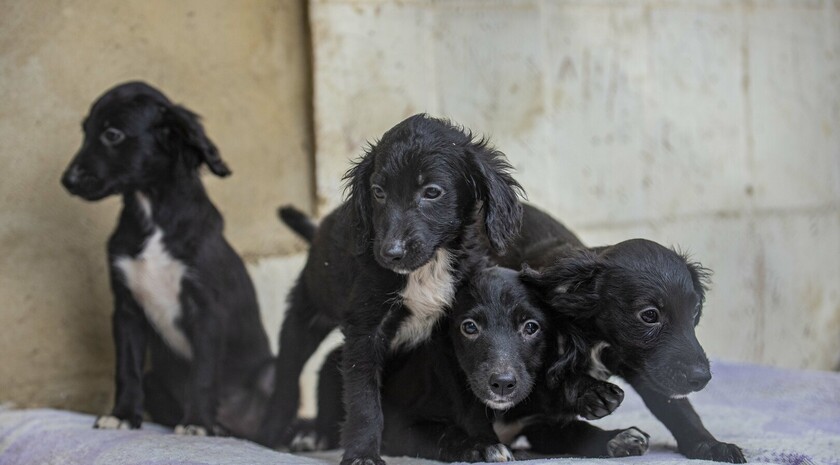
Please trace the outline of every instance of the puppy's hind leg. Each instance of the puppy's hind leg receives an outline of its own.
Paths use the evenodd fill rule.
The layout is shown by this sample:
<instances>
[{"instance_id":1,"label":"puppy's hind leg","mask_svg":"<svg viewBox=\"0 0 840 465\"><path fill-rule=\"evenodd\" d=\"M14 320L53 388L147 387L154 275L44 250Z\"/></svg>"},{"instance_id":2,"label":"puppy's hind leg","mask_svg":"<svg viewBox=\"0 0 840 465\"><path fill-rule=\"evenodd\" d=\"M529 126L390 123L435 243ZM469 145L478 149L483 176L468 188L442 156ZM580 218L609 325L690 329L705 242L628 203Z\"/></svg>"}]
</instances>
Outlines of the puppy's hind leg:
<instances>
[{"instance_id":1,"label":"puppy's hind leg","mask_svg":"<svg viewBox=\"0 0 840 465\"><path fill-rule=\"evenodd\" d=\"M291 426L297 415L300 397L300 376L305 364L328 334L335 326L313 318L311 308L299 282L292 291L289 307L282 325L279 342L279 350L276 362L274 390L269 401L258 440L261 444L271 447L286 446L291 439Z\"/></svg>"},{"instance_id":2,"label":"puppy's hind leg","mask_svg":"<svg viewBox=\"0 0 840 465\"><path fill-rule=\"evenodd\" d=\"M575 420L567 423L549 425L541 424L528 427L522 433L527 439L531 446L532 451L539 454L558 455L565 455L569 454L585 457L614 457L643 455L648 450L648 435L637 428L629 428L625 430L617 430L605 431L585 421Z\"/></svg>"}]
</instances>

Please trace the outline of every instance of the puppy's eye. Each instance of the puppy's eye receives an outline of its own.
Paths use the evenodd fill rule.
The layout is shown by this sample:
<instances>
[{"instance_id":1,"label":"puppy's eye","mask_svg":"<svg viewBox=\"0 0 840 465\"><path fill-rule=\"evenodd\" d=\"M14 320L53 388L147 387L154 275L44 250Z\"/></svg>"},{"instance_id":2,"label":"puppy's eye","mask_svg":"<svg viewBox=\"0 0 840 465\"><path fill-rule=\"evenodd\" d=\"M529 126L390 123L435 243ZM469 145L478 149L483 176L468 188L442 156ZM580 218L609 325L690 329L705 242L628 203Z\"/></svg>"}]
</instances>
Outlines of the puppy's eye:
<instances>
[{"instance_id":1,"label":"puppy's eye","mask_svg":"<svg viewBox=\"0 0 840 465\"><path fill-rule=\"evenodd\" d=\"M372 191L374 196L377 200L384 200L386 196L384 189L377 185L373 185L372 187Z\"/></svg>"},{"instance_id":2,"label":"puppy's eye","mask_svg":"<svg viewBox=\"0 0 840 465\"><path fill-rule=\"evenodd\" d=\"M479 330L478 326L475 321L470 319L466 319L468 320L463 321L461 326L461 330L464 335L468 336L474 336L478 334Z\"/></svg>"},{"instance_id":3,"label":"puppy's eye","mask_svg":"<svg viewBox=\"0 0 840 465\"><path fill-rule=\"evenodd\" d=\"M429 200L433 200L439 198L443 194L443 190L439 187L435 185L431 185L424 188L423 194L423 198Z\"/></svg>"},{"instance_id":4,"label":"puppy's eye","mask_svg":"<svg viewBox=\"0 0 840 465\"><path fill-rule=\"evenodd\" d=\"M118 144L124 140L125 136L123 132L118 129L112 127L107 129L101 134L100 139L103 144L110 146L114 146Z\"/></svg>"},{"instance_id":5,"label":"puppy's eye","mask_svg":"<svg viewBox=\"0 0 840 465\"><path fill-rule=\"evenodd\" d=\"M637 314L638 319L644 323L648 325L654 325L660 322L660 314L659 310L653 307L648 307Z\"/></svg>"},{"instance_id":6,"label":"puppy's eye","mask_svg":"<svg viewBox=\"0 0 840 465\"><path fill-rule=\"evenodd\" d=\"M523 326L523 331L528 335L533 335L537 333L540 329L539 325L536 321L532 320L528 320Z\"/></svg>"}]
</instances>

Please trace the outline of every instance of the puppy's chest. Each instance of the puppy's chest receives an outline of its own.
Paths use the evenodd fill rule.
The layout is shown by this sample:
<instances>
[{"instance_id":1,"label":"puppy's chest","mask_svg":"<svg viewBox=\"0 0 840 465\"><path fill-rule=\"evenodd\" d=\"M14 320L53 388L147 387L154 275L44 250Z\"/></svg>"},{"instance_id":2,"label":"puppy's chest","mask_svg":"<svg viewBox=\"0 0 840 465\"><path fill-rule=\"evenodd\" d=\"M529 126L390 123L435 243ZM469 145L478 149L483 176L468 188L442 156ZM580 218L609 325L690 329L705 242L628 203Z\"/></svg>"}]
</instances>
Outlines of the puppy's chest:
<instances>
[{"instance_id":1,"label":"puppy's chest","mask_svg":"<svg viewBox=\"0 0 840 465\"><path fill-rule=\"evenodd\" d=\"M409 310L409 314L401 323L391 343L392 351L401 348L409 349L428 339L431 335L436 323L443 315L454 299L456 281L456 277L452 267L452 256L447 250L439 249L431 261L419 269L409 274L405 288L400 293L401 302Z\"/></svg>"},{"instance_id":2,"label":"puppy's chest","mask_svg":"<svg viewBox=\"0 0 840 465\"><path fill-rule=\"evenodd\" d=\"M172 257L166 249L163 240L163 231L158 227L154 227L152 234L147 238L140 253L135 256L122 255L115 257L113 265L120 271L123 280L137 302L142 308L150 324L172 350L187 360L192 359L192 346L179 324L182 314L182 309L180 297L183 279L188 270L184 263Z\"/></svg>"}]
</instances>

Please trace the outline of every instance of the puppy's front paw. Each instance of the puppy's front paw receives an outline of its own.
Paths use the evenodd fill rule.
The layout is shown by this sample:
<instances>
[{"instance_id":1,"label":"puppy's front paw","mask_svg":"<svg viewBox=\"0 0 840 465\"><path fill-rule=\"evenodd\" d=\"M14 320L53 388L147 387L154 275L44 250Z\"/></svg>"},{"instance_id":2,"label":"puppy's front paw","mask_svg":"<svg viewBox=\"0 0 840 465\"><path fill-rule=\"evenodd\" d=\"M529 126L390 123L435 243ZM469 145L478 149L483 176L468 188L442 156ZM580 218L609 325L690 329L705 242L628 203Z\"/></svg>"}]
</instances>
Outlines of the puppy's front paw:
<instances>
[{"instance_id":1,"label":"puppy's front paw","mask_svg":"<svg viewBox=\"0 0 840 465\"><path fill-rule=\"evenodd\" d=\"M378 456L367 456L365 457L345 457L341 460L340 465L386 465L384 460Z\"/></svg>"},{"instance_id":2,"label":"puppy's front paw","mask_svg":"<svg viewBox=\"0 0 840 465\"><path fill-rule=\"evenodd\" d=\"M608 442L607 447L609 457L641 456L648 450L649 444L649 435L635 427L631 427L618 433L615 437Z\"/></svg>"},{"instance_id":3,"label":"puppy's front paw","mask_svg":"<svg viewBox=\"0 0 840 465\"><path fill-rule=\"evenodd\" d=\"M737 445L713 440L700 442L695 445L684 452L687 457L693 459L698 459L732 463L746 463L746 460L741 449Z\"/></svg>"},{"instance_id":4,"label":"puppy's front paw","mask_svg":"<svg viewBox=\"0 0 840 465\"><path fill-rule=\"evenodd\" d=\"M314 430L308 430L304 431L302 430L297 432L291 441L288 449L292 452L309 452L325 450L326 448L326 441Z\"/></svg>"},{"instance_id":5,"label":"puppy's front paw","mask_svg":"<svg viewBox=\"0 0 840 465\"><path fill-rule=\"evenodd\" d=\"M514 460L513 454L507 446L503 444L494 444L484 448L483 455L483 461L488 462L508 462Z\"/></svg>"},{"instance_id":6,"label":"puppy's front paw","mask_svg":"<svg viewBox=\"0 0 840 465\"><path fill-rule=\"evenodd\" d=\"M207 428L201 426L189 424L190 425L177 425L174 429L174 434L178 435L189 436L208 436L210 435Z\"/></svg>"},{"instance_id":7,"label":"puppy's front paw","mask_svg":"<svg viewBox=\"0 0 840 465\"><path fill-rule=\"evenodd\" d=\"M117 430L139 429L140 424L135 425L129 420L124 420L112 415L104 415L97 418L94 424L94 429Z\"/></svg>"},{"instance_id":8,"label":"puppy's front paw","mask_svg":"<svg viewBox=\"0 0 840 465\"><path fill-rule=\"evenodd\" d=\"M580 404L580 415L587 420L593 420L602 418L613 412L621 403L624 397L624 392L620 387L608 382L599 382L581 395Z\"/></svg>"}]
</instances>

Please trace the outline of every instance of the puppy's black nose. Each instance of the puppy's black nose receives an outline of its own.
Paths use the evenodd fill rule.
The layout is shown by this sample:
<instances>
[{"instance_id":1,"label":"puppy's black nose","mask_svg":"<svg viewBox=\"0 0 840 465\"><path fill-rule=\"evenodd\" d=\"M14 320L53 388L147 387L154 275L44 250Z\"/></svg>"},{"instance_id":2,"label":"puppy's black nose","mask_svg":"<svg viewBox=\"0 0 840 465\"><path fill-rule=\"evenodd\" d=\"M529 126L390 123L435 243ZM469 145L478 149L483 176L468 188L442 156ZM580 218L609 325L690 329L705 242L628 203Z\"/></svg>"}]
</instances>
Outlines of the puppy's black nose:
<instances>
[{"instance_id":1,"label":"puppy's black nose","mask_svg":"<svg viewBox=\"0 0 840 465\"><path fill-rule=\"evenodd\" d=\"M704 388L711 379L711 374L708 366L702 365L695 365L686 371L686 377L689 387L694 391L698 391Z\"/></svg>"},{"instance_id":2,"label":"puppy's black nose","mask_svg":"<svg viewBox=\"0 0 840 465\"><path fill-rule=\"evenodd\" d=\"M494 373L490 378L489 383L492 392L498 395L503 396L510 394L517 384L516 376L510 372L505 373Z\"/></svg>"},{"instance_id":3,"label":"puppy's black nose","mask_svg":"<svg viewBox=\"0 0 840 465\"><path fill-rule=\"evenodd\" d=\"M75 187L78 183L81 177L81 171L79 167L75 165L73 165L66 170L61 179L61 182L64 187L69 189Z\"/></svg>"},{"instance_id":4,"label":"puppy's black nose","mask_svg":"<svg viewBox=\"0 0 840 465\"><path fill-rule=\"evenodd\" d=\"M386 259L395 262L397 262L404 258L406 254L405 245L405 241L395 241L384 245L382 249L382 256Z\"/></svg>"}]
</instances>

